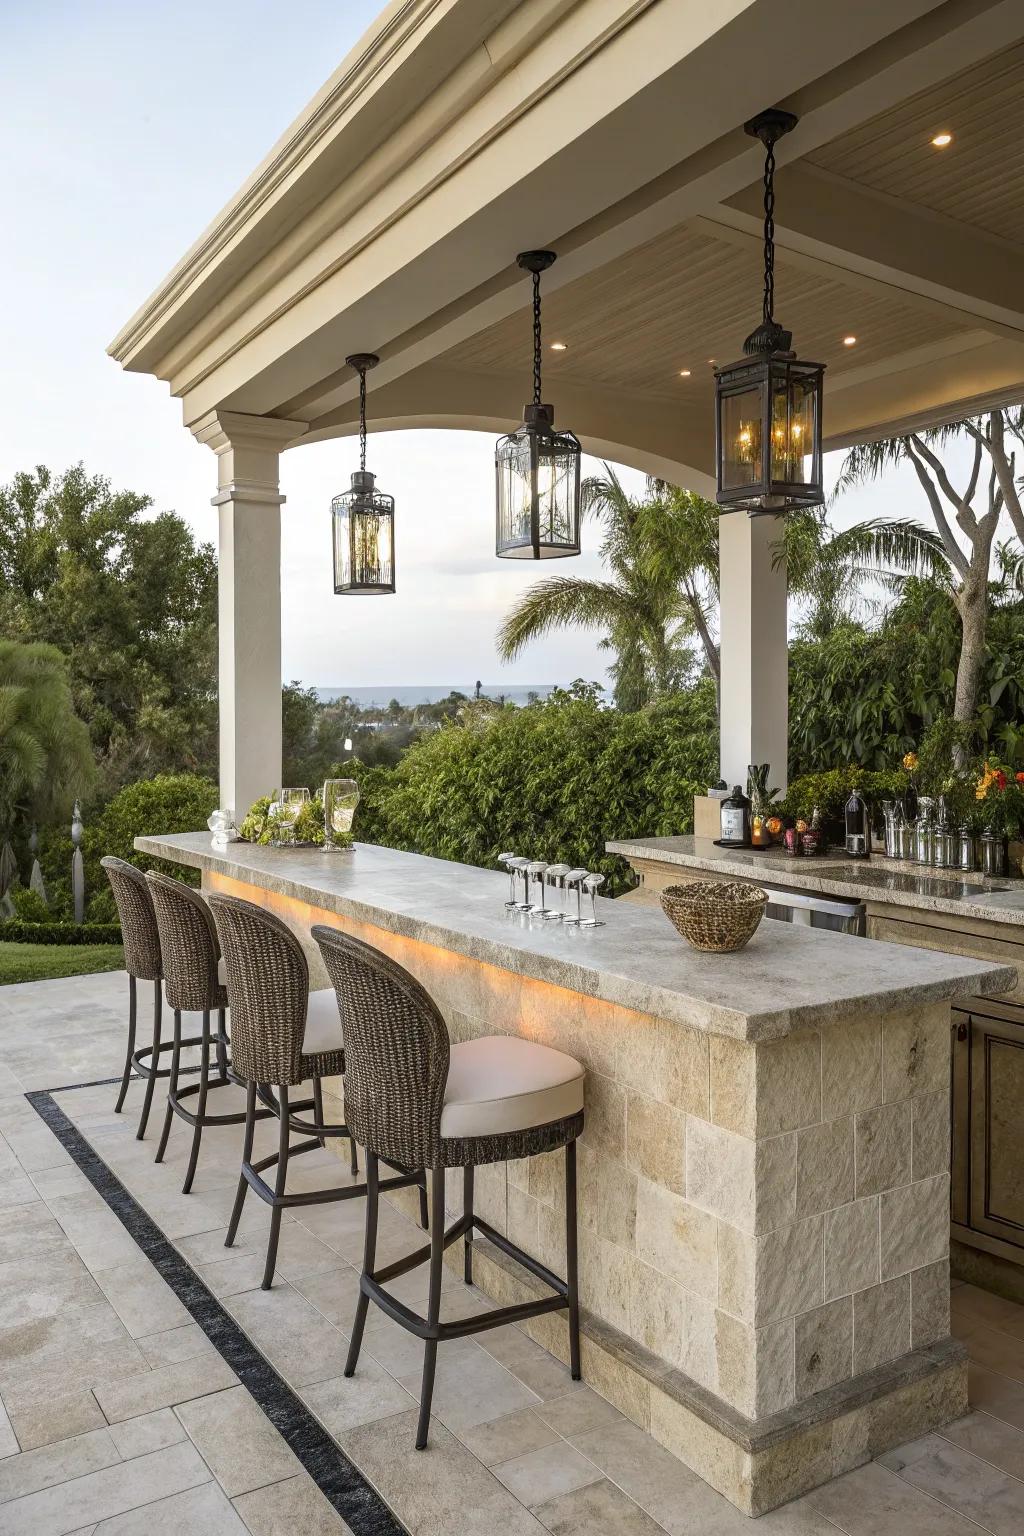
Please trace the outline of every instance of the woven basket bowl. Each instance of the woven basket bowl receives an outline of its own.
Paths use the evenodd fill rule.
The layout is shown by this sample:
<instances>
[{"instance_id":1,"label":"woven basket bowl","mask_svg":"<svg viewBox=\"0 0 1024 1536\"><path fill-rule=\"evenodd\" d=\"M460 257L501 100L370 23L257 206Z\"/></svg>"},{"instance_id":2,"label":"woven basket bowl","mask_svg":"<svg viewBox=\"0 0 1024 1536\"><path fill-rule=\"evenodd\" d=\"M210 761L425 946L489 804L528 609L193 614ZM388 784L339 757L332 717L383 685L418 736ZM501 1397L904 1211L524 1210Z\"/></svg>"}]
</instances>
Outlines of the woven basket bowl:
<instances>
[{"instance_id":1,"label":"woven basket bowl","mask_svg":"<svg viewBox=\"0 0 1024 1536\"><path fill-rule=\"evenodd\" d=\"M681 936L695 949L720 953L737 951L746 945L756 930L763 916L768 898L761 888L742 882L699 882L687 885L666 887L660 894L662 908Z\"/></svg>"}]
</instances>

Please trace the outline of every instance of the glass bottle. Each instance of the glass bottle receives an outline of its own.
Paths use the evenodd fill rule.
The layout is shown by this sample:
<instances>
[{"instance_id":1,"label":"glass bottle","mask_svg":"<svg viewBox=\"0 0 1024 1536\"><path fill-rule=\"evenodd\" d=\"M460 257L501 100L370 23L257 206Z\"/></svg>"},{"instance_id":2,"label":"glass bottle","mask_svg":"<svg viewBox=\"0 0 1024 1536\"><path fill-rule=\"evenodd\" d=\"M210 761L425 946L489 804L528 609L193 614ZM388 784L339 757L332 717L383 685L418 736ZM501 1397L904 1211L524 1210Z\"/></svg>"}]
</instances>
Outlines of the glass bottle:
<instances>
[{"instance_id":1,"label":"glass bottle","mask_svg":"<svg viewBox=\"0 0 1024 1536\"><path fill-rule=\"evenodd\" d=\"M727 847L744 847L750 845L750 804L740 785L736 785L728 798L721 803L721 845Z\"/></svg>"},{"instance_id":2,"label":"glass bottle","mask_svg":"<svg viewBox=\"0 0 1024 1536\"><path fill-rule=\"evenodd\" d=\"M845 850L847 857L857 859L866 859L870 857L870 824L867 804L858 789L854 787L846 804L844 815L845 837Z\"/></svg>"}]
</instances>

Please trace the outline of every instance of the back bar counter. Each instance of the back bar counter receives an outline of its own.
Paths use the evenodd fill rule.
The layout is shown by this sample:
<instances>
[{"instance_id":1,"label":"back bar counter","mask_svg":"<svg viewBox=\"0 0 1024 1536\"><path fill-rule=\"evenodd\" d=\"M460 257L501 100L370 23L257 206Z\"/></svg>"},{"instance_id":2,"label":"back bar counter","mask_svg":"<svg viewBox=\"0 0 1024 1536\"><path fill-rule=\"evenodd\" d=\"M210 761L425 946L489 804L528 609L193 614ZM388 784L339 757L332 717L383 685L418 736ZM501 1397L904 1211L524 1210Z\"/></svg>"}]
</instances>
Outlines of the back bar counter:
<instances>
[{"instance_id":1,"label":"back bar counter","mask_svg":"<svg viewBox=\"0 0 1024 1536\"><path fill-rule=\"evenodd\" d=\"M308 929L329 923L379 948L411 971L436 999L455 1042L486 1033L517 1033L569 1052L587 1066L586 1128L579 1146L580 1277L584 1314L583 1373L587 1382L748 1514L759 1514L966 1411L966 1360L949 1333L949 1156L950 1006L958 997L1004 993L1017 979L1011 967L765 920L746 949L728 956L689 950L658 909L602 901L603 928L581 930L504 911L505 875L361 844L348 854L235 845L215 851L207 833L138 838L138 851L202 871L203 888L242 896L277 912L304 941L314 986L328 984ZM478 1207L487 1220L556 1271L565 1272L560 1154L478 1169ZM525 1300L529 1285L492 1246L476 1243L476 1280L500 1303ZM562 1360L568 1355L564 1314L533 1320L530 1334Z\"/></svg>"}]
</instances>

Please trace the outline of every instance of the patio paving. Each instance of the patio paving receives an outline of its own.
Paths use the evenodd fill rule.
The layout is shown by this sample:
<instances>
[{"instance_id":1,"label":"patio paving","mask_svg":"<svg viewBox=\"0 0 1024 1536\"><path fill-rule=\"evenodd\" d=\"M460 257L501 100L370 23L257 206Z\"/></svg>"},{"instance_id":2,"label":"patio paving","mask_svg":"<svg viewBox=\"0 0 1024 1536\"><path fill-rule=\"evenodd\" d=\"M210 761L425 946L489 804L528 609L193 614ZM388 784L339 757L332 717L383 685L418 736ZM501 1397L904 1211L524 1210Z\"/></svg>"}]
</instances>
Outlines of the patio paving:
<instances>
[{"instance_id":1,"label":"patio paving","mask_svg":"<svg viewBox=\"0 0 1024 1536\"><path fill-rule=\"evenodd\" d=\"M898 1449L758 1521L756 1526L514 1327L441 1348L429 1452L412 1446L421 1345L372 1311L358 1375L348 1382L342 1374L361 1246L362 1202L286 1213L275 1289L259 1291L267 1216L251 1195L234 1251L222 1246L239 1163L240 1127L207 1130L193 1195L180 1195L189 1131L176 1120L164 1165L152 1164L161 1115L154 1113L146 1143L134 1140L141 1089L133 1085L122 1117L111 1112L124 1049L126 986L123 974L105 974L0 989L0 1531L9 1536L151 1536L196 1530L264 1536L375 1536L404 1527L415 1536L730 1536L755 1529L766 1536L1006 1536L1024 1529L1024 1309L965 1285L953 1292L954 1327L970 1350L972 1413L955 1425ZM73 1158L76 1130L133 1198L126 1226ZM296 1166L296 1184L348 1177L333 1154L316 1152ZM415 1238L417 1229L390 1208L381 1219L382 1252ZM448 1314L484 1303L452 1276L445 1278ZM425 1281L419 1272L402 1283L418 1302Z\"/></svg>"}]
</instances>

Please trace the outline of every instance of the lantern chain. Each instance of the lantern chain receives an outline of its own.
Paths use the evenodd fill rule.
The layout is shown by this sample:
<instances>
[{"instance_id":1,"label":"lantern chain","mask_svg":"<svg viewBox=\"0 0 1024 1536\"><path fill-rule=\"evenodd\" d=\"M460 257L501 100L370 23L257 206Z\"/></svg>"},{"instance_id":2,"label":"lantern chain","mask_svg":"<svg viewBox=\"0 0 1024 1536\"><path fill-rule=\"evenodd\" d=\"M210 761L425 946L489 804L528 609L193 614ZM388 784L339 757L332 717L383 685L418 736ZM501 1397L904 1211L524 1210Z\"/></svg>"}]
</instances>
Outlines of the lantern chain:
<instances>
[{"instance_id":1,"label":"lantern chain","mask_svg":"<svg viewBox=\"0 0 1024 1536\"><path fill-rule=\"evenodd\" d=\"M542 345L540 280L540 272L536 270L532 273L533 287L533 337L534 349L533 370L534 404L539 405L542 400L542 381L541 377Z\"/></svg>"},{"instance_id":2,"label":"lantern chain","mask_svg":"<svg viewBox=\"0 0 1024 1536\"><path fill-rule=\"evenodd\" d=\"M359 370L359 427L360 449L360 468L363 473L366 468L366 370L362 366Z\"/></svg>"},{"instance_id":3,"label":"lantern chain","mask_svg":"<svg viewBox=\"0 0 1024 1536\"><path fill-rule=\"evenodd\" d=\"M773 320L774 294L774 208L775 204L774 183L775 158L773 137L766 140L766 155L764 177L764 283L763 318L766 325L771 324Z\"/></svg>"}]
</instances>

